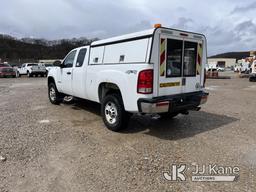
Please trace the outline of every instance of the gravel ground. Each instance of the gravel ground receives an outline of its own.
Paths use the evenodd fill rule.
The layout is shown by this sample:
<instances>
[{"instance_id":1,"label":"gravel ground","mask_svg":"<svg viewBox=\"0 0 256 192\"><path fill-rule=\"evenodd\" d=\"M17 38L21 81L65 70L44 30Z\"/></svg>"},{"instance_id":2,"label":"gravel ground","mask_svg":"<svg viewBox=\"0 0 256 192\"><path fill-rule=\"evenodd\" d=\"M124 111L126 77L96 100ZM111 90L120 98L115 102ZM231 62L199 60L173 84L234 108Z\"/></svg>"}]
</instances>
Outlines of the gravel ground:
<instances>
[{"instance_id":1,"label":"gravel ground","mask_svg":"<svg viewBox=\"0 0 256 192\"><path fill-rule=\"evenodd\" d=\"M114 133L106 129L103 124L99 112L100 105L86 101L78 101L73 105L63 104L56 106L50 104L47 97L46 79L38 78L0 79L0 156L5 157L6 161L0 161L0 192L33 191L37 192L74 191L189 191L256 191L256 180L255 176L256 170L256 104L255 100L256 90L256 83L251 83L246 79L239 79L234 77L229 80L208 80L207 89L210 93L209 101L200 112L192 112L187 116L180 115L172 120L160 120L150 117L134 116L128 128L121 133ZM198 164L215 164L225 166L238 166L240 170L240 175L237 182L192 182L190 178L183 182L171 182L163 179L163 171L170 170L170 165L175 163Z\"/></svg>"}]
</instances>

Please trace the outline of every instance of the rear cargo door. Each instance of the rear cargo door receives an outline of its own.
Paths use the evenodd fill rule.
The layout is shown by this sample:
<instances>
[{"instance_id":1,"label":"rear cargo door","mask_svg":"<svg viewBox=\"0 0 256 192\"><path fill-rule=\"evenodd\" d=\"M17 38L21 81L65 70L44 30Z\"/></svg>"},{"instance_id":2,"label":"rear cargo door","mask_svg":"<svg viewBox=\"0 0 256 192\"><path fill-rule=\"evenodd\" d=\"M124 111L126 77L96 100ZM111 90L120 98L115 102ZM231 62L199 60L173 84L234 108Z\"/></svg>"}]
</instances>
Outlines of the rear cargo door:
<instances>
[{"instance_id":1,"label":"rear cargo door","mask_svg":"<svg viewBox=\"0 0 256 192\"><path fill-rule=\"evenodd\" d=\"M185 37L184 42L184 48L183 65L182 86L182 92L185 93L200 91L201 87L202 67L203 47L203 43L201 40L187 39Z\"/></svg>"},{"instance_id":2,"label":"rear cargo door","mask_svg":"<svg viewBox=\"0 0 256 192\"><path fill-rule=\"evenodd\" d=\"M159 65L159 85L158 96L164 96L169 95L180 94L182 91L182 74L183 52L183 38L172 38L168 37L168 35L161 34L160 37L160 44Z\"/></svg>"}]
</instances>

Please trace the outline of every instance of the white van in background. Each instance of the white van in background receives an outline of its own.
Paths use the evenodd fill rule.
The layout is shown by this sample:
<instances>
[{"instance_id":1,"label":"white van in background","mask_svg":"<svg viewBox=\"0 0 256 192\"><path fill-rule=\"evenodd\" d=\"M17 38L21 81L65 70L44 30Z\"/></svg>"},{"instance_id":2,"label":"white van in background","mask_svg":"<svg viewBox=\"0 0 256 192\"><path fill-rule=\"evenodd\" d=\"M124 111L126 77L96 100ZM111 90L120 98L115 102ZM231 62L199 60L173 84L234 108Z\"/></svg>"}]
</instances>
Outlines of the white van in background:
<instances>
[{"instance_id":1,"label":"white van in background","mask_svg":"<svg viewBox=\"0 0 256 192\"><path fill-rule=\"evenodd\" d=\"M256 59L255 59L251 66L251 71L249 79L249 81L254 82L256 81Z\"/></svg>"}]
</instances>

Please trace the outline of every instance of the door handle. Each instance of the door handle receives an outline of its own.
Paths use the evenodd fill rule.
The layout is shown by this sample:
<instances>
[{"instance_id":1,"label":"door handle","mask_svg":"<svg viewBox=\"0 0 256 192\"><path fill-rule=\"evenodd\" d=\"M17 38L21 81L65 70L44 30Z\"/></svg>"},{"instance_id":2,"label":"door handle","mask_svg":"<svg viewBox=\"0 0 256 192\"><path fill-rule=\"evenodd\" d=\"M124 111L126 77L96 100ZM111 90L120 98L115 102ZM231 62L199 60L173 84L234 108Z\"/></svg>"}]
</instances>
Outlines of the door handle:
<instances>
[{"instance_id":1,"label":"door handle","mask_svg":"<svg viewBox=\"0 0 256 192\"><path fill-rule=\"evenodd\" d=\"M67 72L68 75L71 75L71 72Z\"/></svg>"}]
</instances>

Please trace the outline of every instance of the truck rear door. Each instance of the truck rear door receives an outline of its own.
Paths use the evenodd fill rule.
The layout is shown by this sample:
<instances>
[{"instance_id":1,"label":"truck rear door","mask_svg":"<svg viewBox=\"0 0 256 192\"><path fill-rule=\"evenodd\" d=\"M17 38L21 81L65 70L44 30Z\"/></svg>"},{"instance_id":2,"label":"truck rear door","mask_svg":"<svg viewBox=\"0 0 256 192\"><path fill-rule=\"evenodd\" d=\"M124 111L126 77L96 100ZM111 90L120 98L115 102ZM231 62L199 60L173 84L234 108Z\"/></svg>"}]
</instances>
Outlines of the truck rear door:
<instances>
[{"instance_id":1,"label":"truck rear door","mask_svg":"<svg viewBox=\"0 0 256 192\"><path fill-rule=\"evenodd\" d=\"M200 91L201 87L202 69L203 44L202 40L186 39L185 37L184 42L184 46L183 67L182 88L182 93L188 93L193 92Z\"/></svg>"},{"instance_id":2,"label":"truck rear door","mask_svg":"<svg viewBox=\"0 0 256 192\"><path fill-rule=\"evenodd\" d=\"M158 96L162 96L176 94L180 94L182 91L182 85L181 87L182 79L182 66L183 44L183 38L174 38L170 39L167 35L161 35L160 38L160 42L159 73L159 85Z\"/></svg>"},{"instance_id":3,"label":"truck rear door","mask_svg":"<svg viewBox=\"0 0 256 192\"><path fill-rule=\"evenodd\" d=\"M183 36L179 37L169 35L161 34L160 37L160 43L159 66L159 81L158 96L163 96L194 92L201 90L202 56L202 48L203 42L199 39L192 39Z\"/></svg>"}]
</instances>

